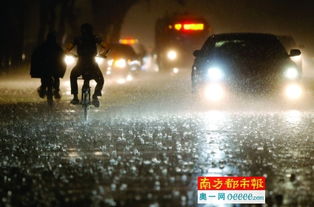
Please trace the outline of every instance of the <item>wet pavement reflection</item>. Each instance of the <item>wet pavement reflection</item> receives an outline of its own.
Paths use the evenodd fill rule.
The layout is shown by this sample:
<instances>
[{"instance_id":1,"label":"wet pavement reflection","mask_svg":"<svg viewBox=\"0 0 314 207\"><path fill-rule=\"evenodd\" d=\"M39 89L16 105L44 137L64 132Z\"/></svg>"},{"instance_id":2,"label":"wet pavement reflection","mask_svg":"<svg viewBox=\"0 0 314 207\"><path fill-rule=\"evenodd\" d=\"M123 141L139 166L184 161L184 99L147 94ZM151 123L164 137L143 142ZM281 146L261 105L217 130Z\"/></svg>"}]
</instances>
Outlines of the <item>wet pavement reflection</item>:
<instances>
[{"instance_id":1,"label":"wet pavement reflection","mask_svg":"<svg viewBox=\"0 0 314 207\"><path fill-rule=\"evenodd\" d=\"M133 100L127 90L116 95L115 90L108 90L102 101L106 102L99 110L92 109L89 122L83 122L80 108L68 105L66 97L52 109L47 109L47 104L34 97L34 101L1 104L0 133L1 151L0 170L0 187L1 206L147 206L151 207L172 206L197 206L197 176L267 176L267 206L314 206L314 123L314 110L253 111L214 110L195 108L189 108L185 105L178 108L180 112L173 110L173 105L177 105L175 101L167 98L176 92L176 86L159 91L157 95L155 87L140 89L144 86L132 85L128 90L133 91ZM157 98L164 94L166 98L162 98L162 105L154 103ZM12 92L13 89L4 89Z\"/></svg>"}]
</instances>

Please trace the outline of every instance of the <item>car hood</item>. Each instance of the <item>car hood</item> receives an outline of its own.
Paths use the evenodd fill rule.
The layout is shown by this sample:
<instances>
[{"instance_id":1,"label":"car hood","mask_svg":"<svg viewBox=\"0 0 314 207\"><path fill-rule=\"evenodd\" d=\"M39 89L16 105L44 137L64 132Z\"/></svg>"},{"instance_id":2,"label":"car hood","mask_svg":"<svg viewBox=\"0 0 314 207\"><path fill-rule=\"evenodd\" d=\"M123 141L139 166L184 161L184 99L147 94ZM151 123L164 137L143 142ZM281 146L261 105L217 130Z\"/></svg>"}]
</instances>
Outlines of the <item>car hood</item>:
<instances>
[{"instance_id":1,"label":"car hood","mask_svg":"<svg viewBox=\"0 0 314 207\"><path fill-rule=\"evenodd\" d=\"M205 71L212 66L221 68L228 77L233 78L248 79L255 78L264 79L272 77L276 77L277 75L281 75L282 73L288 66L295 65L288 57L278 57L274 58L268 57L246 57L232 56L228 57L224 56L212 55L207 57L202 60L199 60L198 64L201 65L200 69Z\"/></svg>"}]
</instances>

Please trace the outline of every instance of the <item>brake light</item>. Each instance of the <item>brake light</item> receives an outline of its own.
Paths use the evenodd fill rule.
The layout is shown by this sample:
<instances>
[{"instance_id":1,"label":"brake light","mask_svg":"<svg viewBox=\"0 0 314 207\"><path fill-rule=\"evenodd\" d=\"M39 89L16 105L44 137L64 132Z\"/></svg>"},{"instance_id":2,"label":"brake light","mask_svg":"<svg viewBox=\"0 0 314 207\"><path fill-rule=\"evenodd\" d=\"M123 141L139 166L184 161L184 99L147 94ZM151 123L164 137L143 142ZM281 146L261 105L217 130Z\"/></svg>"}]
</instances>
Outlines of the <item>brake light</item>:
<instances>
[{"instance_id":1,"label":"brake light","mask_svg":"<svg viewBox=\"0 0 314 207\"><path fill-rule=\"evenodd\" d=\"M204 30L204 24L184 24L183 27L184 30Z\"/></svg>"},{"instance_id":2,"label":"brake light","mask_svg":"<svg viewBox=\"0 0 314 207\"><path fill-rule=\"evenodd\" d=\"M131 38L123 38L125 39L121 39L119 40L120 44L131 45L133 45L137 43L139 41L137 39Z\"/></svg>"},{"instance_id":3,"label":"brake light","mask_svg":"<svg viewBox=\"0 0 314 207\"><path fill-rule=\"evenodd\" d=\"M188 23L180 24L182 23L178 23L174 25L174 28L178 31L182 31L180 30L187 31L203 31L204 29L204 24L202 23Z\"/></svg>"}]
</instances>

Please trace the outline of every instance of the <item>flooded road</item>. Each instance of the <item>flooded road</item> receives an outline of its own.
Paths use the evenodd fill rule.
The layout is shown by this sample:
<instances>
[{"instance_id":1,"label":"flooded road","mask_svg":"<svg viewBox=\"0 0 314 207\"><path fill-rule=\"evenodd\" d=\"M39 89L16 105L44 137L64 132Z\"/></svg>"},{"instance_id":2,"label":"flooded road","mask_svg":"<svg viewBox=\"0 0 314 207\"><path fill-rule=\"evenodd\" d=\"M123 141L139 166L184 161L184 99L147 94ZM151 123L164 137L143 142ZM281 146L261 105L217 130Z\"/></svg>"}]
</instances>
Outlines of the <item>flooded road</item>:
<instances>
[{"instance_id":1,"label":"flooded road","mask_svg":"<svg viewBox=\"0 0 314 207\"><path fill-rule=\"evenodd\" d=\"M1 144L0 159L0 187L1 206L146 206L153 207L176 206L197 206L197 176L265 176L267 180L266 197L267 206L314 206L314 114L313 95L308 95L307 100L298 105L289 106L273 101L251 102L211 107L199 103L197 98L190 93L190 82L187 76L164 76L156 74L139 75L133 82L121 85L106 82L101 108L91 108L88 122L83 122L83 112L80 106L71 106L67 79L61 81L63 98L50 109L44 99L39 99L36 92L39 82L32 80L25 76L2 80L0 84L0 114L0 140Z\"/></svg>"}]
</instances>

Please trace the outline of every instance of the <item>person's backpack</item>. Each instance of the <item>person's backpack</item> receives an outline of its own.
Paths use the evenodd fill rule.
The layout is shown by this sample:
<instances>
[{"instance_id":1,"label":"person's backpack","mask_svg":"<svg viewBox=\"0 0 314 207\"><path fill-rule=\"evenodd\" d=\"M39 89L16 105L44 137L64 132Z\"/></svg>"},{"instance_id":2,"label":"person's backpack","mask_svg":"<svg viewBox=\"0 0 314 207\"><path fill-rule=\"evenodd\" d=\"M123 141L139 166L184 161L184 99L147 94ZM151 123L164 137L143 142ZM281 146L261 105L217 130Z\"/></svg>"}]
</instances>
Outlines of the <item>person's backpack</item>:
<instances>
[{"instance_id":1,"label":"person's backpack","mask_svg":"<svg viewBox=\"0 0 314 207\"><path fill-rule=\"evenodd\" d=\"M64 76L66 69L66 65L63 59L64 57L64 53L62 49L58 46L50 48L47 48L47 46L43 45L35 49L31 57L31 67L30 74L32 78L40 78L46 75L53 75L61 78Z\"/></svg>"}]
</instances>

